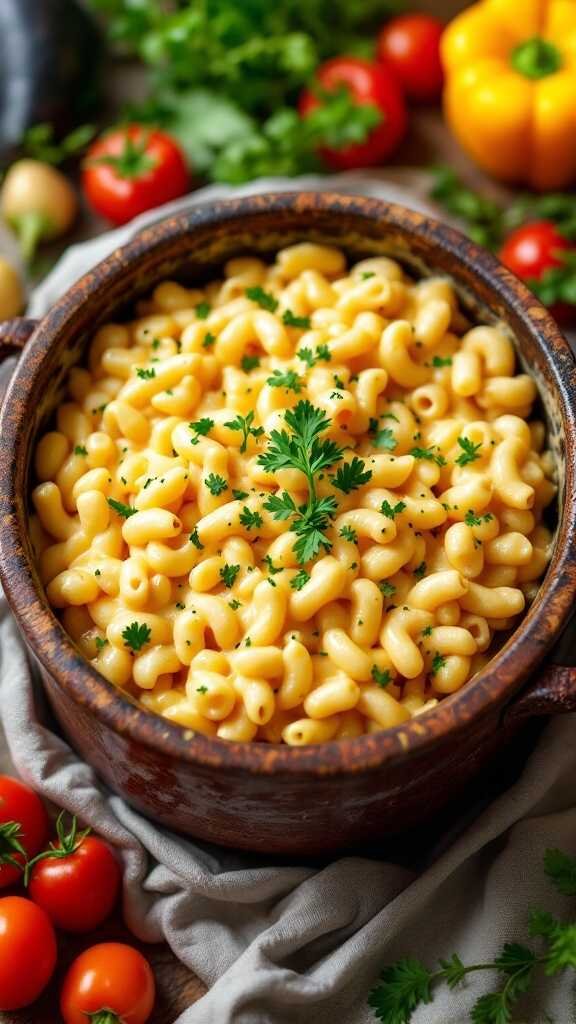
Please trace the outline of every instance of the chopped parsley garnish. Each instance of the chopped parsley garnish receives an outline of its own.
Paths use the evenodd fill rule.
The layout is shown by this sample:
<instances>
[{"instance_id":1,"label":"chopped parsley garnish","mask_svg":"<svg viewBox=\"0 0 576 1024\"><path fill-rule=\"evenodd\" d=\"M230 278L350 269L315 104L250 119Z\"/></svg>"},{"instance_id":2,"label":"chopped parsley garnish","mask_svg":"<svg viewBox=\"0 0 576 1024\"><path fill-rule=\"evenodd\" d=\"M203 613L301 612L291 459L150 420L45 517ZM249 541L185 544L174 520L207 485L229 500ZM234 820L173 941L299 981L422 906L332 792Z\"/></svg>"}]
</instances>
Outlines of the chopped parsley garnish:
<instances>
[{"instance_id":1,"label":"chopped parsley garnish","mask_svg":"<svg viewBox=\"0 0 576 1024\"><path fill-rule=\"evenodd\" d=\"M151 348L155 351L159 348L160 344L160 340L158 338L154 338L151 345Z\"/></svg>"},{"instance_id":2,"label":"chopped parsley garnish","mask_svg":"<svg viewBox=\"0 0 576 1024\"><path fill-rule=\"evenodd\" d=\"M188 424L189 428L193 433L193 436L190 442L194 445L198 445L200 436L206 436L214 426L214 421L207 417L205 417L197 421L193 421Z\"/></svg>"},{"instance_id":3,"label":"chopped parsley garnish","mask_svg":"<svg viewBox=\"0 0 576 1024\"><path fill-rule=\"evenodd\" d=\"M402 501L397 502L393 507L387 500L383 500L380 510L383 515L392 520L406 509L407 505Z\"/></svg>"},{"instance_id":4,"label":"chopped parsley garnish","mask_svg":"<svg viewBox=\"0 0 576 1024\"><path fill-rule=\"evenodd\" d=\"M126 646L135 652L139 651L149 642L151 634L151 628L147 625L134 621L125 628L121 634Z\"/></svg>"},{"instance_id":5,"label":"chopped parsley garnish","mask_svg":"<svg viewBox=\"0 0 576 1024\"><path fill-rule=\"evenodd\" d=\"M373 442L374 447L378 449L394 451L398 443L391 428L384 428L378 431L375 436Z\"/></svg>"},{"instance_id":6,"label":"chopped parsley garnish","mask_svg":"<svg viewBox=\"0 0 576 1024\"><path fill-rule=\"evenodd\" d=\"M208 692L208 687L204 685L200 685L202 686L196 688L196 692L202 694L204 694Z\"/></svg>"},{"instance_id":7,"label":"chopped parsley garnish","mask_svg":"<svg viewBox=\"0 0 576 1024\"><path fill-rule=\"evenodd\" d=\"M202 342L202 347L207 349L211 347L215 344L216 340L216 336L210 332L207 332Z\"/></svg>"},{"instance_id":8,"label":"chopped parsley garnish","mask_svg":"<svg viewBox=\"0 0 576 1024\"><path fill-rule=\"evenodd\" d=\"M203 549L204 545L200 541L198 532L197 528L193 528L195 529L190 533L190 540L195 547L199 550Z\"/></svg>"},{"instance_id":9,"label":"chopped parsley garnish","mask_svg":"<svg viewBox=\"0 0 576 1024\"><path fill-rule=\"evenodd\" d=\"M88 455L86 447L82 445L76 445L74 449L74 454L80 456L84 456Z\"/></svg>"},{"instance_id":10,"label":"chopped parsley garnish","mask_svg":"<svg viewBox=\"0 0 576 1024\"><path fill-rule=\"evenodd\" d=\"M283 567L274 565L271 557L269 554L265 554L263 561L266 563L269 573L273 575L277 574L283 571Z\"/></svg>"},{"instance_id":11,"label":"chopped parsley garnish","mask_svg":"<svg viewBox=\"0 0 576 1024\"><path fill-rule=\"evenodd\" d=\"M264 434L264 427L252 427L255 415L254 410L251 410L246 417L238 414L234 420L225 422L224 426L232 430L242 432L242 442L240 448L240 454L246 452L249 435L257 438Z\"/></svg>"},{"instance_id":12,"label":"chopped parsley garnish","mask_svg":"<svg viewBox=\"0 0 576 1024\"><path fill-rule=\"evenodd\" d=\"M220 569L219 574L226 588L230 589L233 585L240 570L240 565L231 565L227 563Z\"/></svg>"},{"instance_id":13,"label":"chopped parsley garnish","mask_svg":"<svg viewBox=\"0 0 576 1024\"><path fill-rule=\"evenodd\" d=\"M357 532L353 528L348 525L344 525L341 529L339 535L342 538L352 543L357 543L358 539Z\"/></svg>"},{"instance_id":14,"label":"chopped parsley garnish","mask_svg":"<svg viewBox=\"0 0 576 1024\"><path fill-rule=\"evenodd\" d=\"M143 368L139 368L136 370L136 374L140 379L147 380L154 379L156 376L156 372L154 368L147 369Z\"/></svg>"},{"instance_id":15,"label":"chopped parsley garnish","mask_svg":"<svg viewBox=\"0 0 576 1024\"><path fill-rule=\"evenodd\" d=\"M237 610L241 606L241 602L235 598L228 602L228 606L233 610Z\"/></svg>"},{"instance_id":16,"label":"chopped parsley garnish","mask_svg":"<svg viewBox=\"0 0 576 1024\"><path fill-rule=\"evenodd\" d=\"M428 637L432 635L433 628L430 624L422 630L422 634L420 634L424 637Z\"/></svg>"},{"instance_id":17,"label":"chopped parsley garnish","mask_svg":"<svg viewBox=\"0 0 576 1024\"><path fill-rule=\"evenodd\" d=\"M443 357L438 355L434 355L432 359L432 367L439 368L447 366L451 366L453 361L451 356Z\"/></svg>"},{"instance_id":18,"label":"chopped parsley garnish","mask_svg":"<svg viewBox=\"0 0 576 1024\"><path fill-rule=\"evenodd\" d=\"M263 524L263 520L259 512L250 510L248 506L244 506L240 514L240 523L249 531L253 529L261 527Z\"/></svg>"},{"instance_id":19,"label":"chopped parsley garnish","mask_svg":"<svg viewBox=\"0 0 576 1024\"><path fill-rule=\"evenodd\" d=\"M271 312L275 312L278 306L278 300L271 294L267 292L260 286L252 286L245 289L245 294L248 299L257 303L257 305L266 310Z\"/></svg>"},{"instance_id":20,"label":"chopped parsley garnish","mask_svg":"<svg viewBox=\"0 0 576 1024\"><path fill-rule=\"evenodd\" d=\"M441 669L445 666L446 662L446 657L436 652L434 656L432 661L431 674L434 675Z\"/></svg>"},{"instance_id":21,"label":"chopped parsley garnish","mask_svg":"<svg viewBox=\"0 0 576 1024\"><path fill-rule=\"evenodd\" d=\"M195 310L197 318L201 320L205 320L209 315L211 311L211 305L206 300L196 305Z\"/></svg>"},{"instance_id":22,"label":"chopped parsley garnish","mask_svg":"<svg viewBox=\"0 0 576 1024\"><path fill-rule=\"evenodd\" d=\"M107 498L108 505L119 515L124 518L128 518L133 515L138 511L136 508L125 504L112 498Z\"/></svg>"},{"instance_id":23,"label":"chopped parsley garnish","mask_svg":"<svg viewBox=\"0 0 576 1024\"><path fill-rule=\"evenodd\" d=\"M427 448L415 447L411 449L410 454L417 459L435 462L439 467L446 466L446 461L443 455L439 452L434 451L435 446L431 446Z\"/></svg>"},{"instance_id":24,"label":"chopped parsley garnish","mask_svg":"<svg viewBox=\"0 0 576 1024\"><path fill-rule=\"evenodd\" d=\"M284 388L298 394L302 391L303 384L302 380L294 370L283 371L275 369L271 377L267 377L267 384L271 387Z\"/></svg>"},{"instance_id":25,"label":"chopped parsley garnish","mask_svg":"<svg viewBox=\"0 0 576 1024\"><path fill-rule=\"evenodd\" d=\"M426 563L427 562L423 561L413 570L413 574L416 578L421 579L425 575L426 571Z\"/></svg>"},{"instance_id":26,"label":"chopped parsley garnish","mask_svg":"<svg viewBox=\"0 0 576 1024\"><path fill-rule=\"evenodd\" d=\"M372 678L377 685L382 688L386 688L392 681L392 677L390 672L388 669L380 670L377 665L373 665L371 671Z\"/></svg>"},{"instance_id":27,"label":"chopped parsley garnish","mask_svg":"<svg viewBox=\"0 0 576 1024\"><path fill-rule=\"evenodd\" d=\"M493 518L493 513L486 513L482 515L478 515L472 510L468 510L464 518L464 522L469 526L478 526L485 522L490 522Z\"/></svg>"},{"instance_id":28,"label":"chopped parsley garnish","mask_svg":"<svg viewBox=\"0 0 576 1024\"><path fill-rule=\"evenodd\" d=\"M290 581L290 585L293 590L299 591L307 584L311 577L304 569L300 569L296 574Z\"/></svg>"},{"instance_id":29,"label":"chopped parsley garnish","mask_svg":"<svg viewBox=\"0 0 576 1024\"><path fill-rule=\"evenodd\" d=\"M390 597L394 595L396 591L396 586L386 580L382 580L377 584L380 590L385 597Z\"/></svg>"},{"instance_id":30,"label":"chopped parsley garnish","mask_svg":"<svg viewBox=\"0 0 576 1024\"><path fill-rule=\"evenodd\" d=\"M248 373L252 370L258 368L260 365L261 360L259 356L255 355L244 355L241 360L241 367L244 372Z\"/></svg>"},{"instance_id":31,"label":"chopped parsley garnish","mask_svg":"<svg viewBox=\"0 0 576 1024\"><path fill-rule=\"evenodd\" d=\"M95 637L95 643L97 651L101 651L108 643L108 638Z\"/></svg>"},{"instance_id":32,"label":"chopped parsley garnish","mask_svg":"<svg viewBox=\"0 0 576 1024\"><path fill-rule=\"evenodd\" d=\"M310 317L306 316L297 316L288 308L283 314L282 319L283 323L287 326L303 329L309 329L311 325Z\"/></svg>"},{"instance_id":33,"label":"chopped parsley garnish","mask_svg":"<svg viewBox=\"0 0 576 1024\"><path fill-rule=\"evenodd\" d=\"M328 362L331 360L331 355L326 342L317 346L314 353L310 348L303 347L297 351L297 357L307 364L309 368L314 367L318 361L322 360Z\"/></svg>"},{"instance_id":34,"label":"chopped parsley garnish","mask_svg":"<svg viewBox=\"0 0 576 1024\"><path fill-rule=\"evenodd\" d=\"M366 280L371 278L375 276L375 272L373 271L363 271L361 274L361 278L362 280Z\"/></svg>"},{"instance_id":35,"label":"chopped parsley garnish","mask_svg":"<svg viewBox=\"0 0 576 1024\"><path fill-rule=\"evenodd\" d=\"M228 489L228 483L224 478L211 472L205 479L204 482L206 486L212 495L217 497L226 490Z\"/></svg>"},{"instance_id":36,"label":"chopped parsley garnish","mask_svg":"<svg viewBox=\"0 0 576 1024\"><path fill-rule=\"evenodd\" d=\"M364 462L355 455L350 462L344 463L339 467L336 473L331 479L332 484L338 489L347 494L369 482L372 476L372 470L367 470Z\"/></svg>"},{"instance_id":37,"label":"chopped parsley garnish","mask_svg":"<svg viewBox=\"0 0 576 1024\"><path fill-rule=\"evenodd\" d=\"M237 489L232 489L232 494L235 500L242 500L248 497L249 493L245 491Z\"/></svg>"},{"instance_id":38,"label":"chopped parsley garnish","mask_svg":"<svg viewBox=\"0 0 576 1024\"><path fill-rule=\"evenodd\" d=\"M455 463L462 467L477 460L481 457L478 451L482 448L482 443L474 444L468 437L457 437L457 444L462 450L459 456L455 459Z\"/></svg>"}]
</instances>

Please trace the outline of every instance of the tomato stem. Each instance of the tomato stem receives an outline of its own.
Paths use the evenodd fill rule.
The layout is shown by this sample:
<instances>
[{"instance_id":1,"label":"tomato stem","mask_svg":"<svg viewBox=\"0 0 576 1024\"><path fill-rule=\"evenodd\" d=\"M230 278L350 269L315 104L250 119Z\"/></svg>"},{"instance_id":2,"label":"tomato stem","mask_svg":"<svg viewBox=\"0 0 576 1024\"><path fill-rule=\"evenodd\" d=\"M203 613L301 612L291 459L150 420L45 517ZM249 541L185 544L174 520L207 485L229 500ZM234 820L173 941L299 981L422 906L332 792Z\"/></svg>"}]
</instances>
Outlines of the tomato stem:
<instances>
[{"instance_id":1,"label":"tomato stem","mask_svg":"<svg viewBox=\"0 0 576 1024\"><path fill-rule=\"evenodd\" d=\"M101 164L111 166L119 177L128 180L140 178L156 167L156 161L145 151L148 144L148 137L145 133L139 142L126 135L124 139L124 147L118 156L108 155L97 158L89 162L93 166Z\"/></svg>"},{"instance_id":2,"label":"tomato stem","mask_svg":"<svg viewBox=\"0 0 576 1024\"><path fill-rule=\"evenodd\" d=\"M561 53L555 45L540 37L536 36L516 46L511 55L511 63L513 68L528 79L540 79L556 72L561 68L563 63Z\"/></svg>"},{"instance_id":3,"label":"tomato stem","mask_svg":"<svg viewBox=\"0 0 576 1024\"><path fill-rule=\"evenodd\" d=\"M93 1014L89 1014L90 1024L122 1024L121 1018L120 1018L112 1011L108 1009L103 1009Z\"/></svg>"},{"instance_id":4,"label":"tomato stem","mask_svg":"<svg viewBox=\"0 0 576 1024\"><path fill-rule=\"evenodd\" d=\"M41 213L31 211L11 219L11 223L17 233L23 258L26 263L30 263L35 255L38 245L43 238L51 234L53 230L53 224L49 217Z\"/></svg>"},{"instance_id":5,"label":"tomato stem","mask_svg":"<svg viewBox=\"0 0 576 1024\"><path fill-rule=\"evenodd\" d=\"M13 820L0 824L0 865L5 864L10 864L22 871L23 867L14 854L19 854L26 859L26 852L20 841L22 837L21 824Z\"/></svg>"},{"instance_id":6,"label":"tomato stem","mask_svg":"<svg viewBox=\"0 0 576 1024\"><path fill-rule=\"evenodd\" d=\"M32 867L39 862L47 859L62 859L76 852L91 831L89 827L78 832L78 822L76 817L72 816L71 824L67 832L64 823L65 811L61 811L56 822L56 830L58 838L58 846L51 842L48 848L27 862L24 871L24 885L28 886Z\"/></svg>"}]
</instances>

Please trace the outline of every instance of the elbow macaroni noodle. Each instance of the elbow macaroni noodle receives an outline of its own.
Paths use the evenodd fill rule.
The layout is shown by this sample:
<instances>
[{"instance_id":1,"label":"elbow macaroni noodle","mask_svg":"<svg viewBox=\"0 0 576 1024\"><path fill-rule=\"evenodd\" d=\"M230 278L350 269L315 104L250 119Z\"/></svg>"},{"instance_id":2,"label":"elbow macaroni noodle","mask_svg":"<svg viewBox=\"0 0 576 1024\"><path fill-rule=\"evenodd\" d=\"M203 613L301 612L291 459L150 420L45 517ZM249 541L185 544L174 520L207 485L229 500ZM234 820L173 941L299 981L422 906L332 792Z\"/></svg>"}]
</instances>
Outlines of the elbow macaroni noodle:
<instances>
[{"instance_id":1,"label":"elbow macaroni noodle","mask_svg":"<svg viewBox=\"0 0 576 1024\"><path fill-rule=\"evenodd\" d=\"M552 537L541 517L556 491L543 423L527 421L537 390L529 375L515 373L514 345L499 326L470 326L464 319L449 281L436 277L415 283L389 258L369 258L347 269L344 255L335 248L306 243L284 248L271 266L255 258L231 259L221 280L193 290L166 280L138 308L134 322L100 327L90 346L87 366L69 372L67 401L58 409L55 426L37 442L32 534L47 595L73 640L100 673L156 713L197 733L229 740L310 744L382 730L420 714L463 686L486 663L498 633L513 627L549 561ZM301 566L288 520L275 519L264 506L270 495L290 494L297 505L307 500L308 482L301 470L287 466L272 474L257 462L274 432L285 429L285 414L305 398L328 417L327 437L344 449L341 467L361 458L365 479L347 493L335 487L331 468L318 475L318 495L338 501L317 555Z\"/></svg>"}]
</instances>

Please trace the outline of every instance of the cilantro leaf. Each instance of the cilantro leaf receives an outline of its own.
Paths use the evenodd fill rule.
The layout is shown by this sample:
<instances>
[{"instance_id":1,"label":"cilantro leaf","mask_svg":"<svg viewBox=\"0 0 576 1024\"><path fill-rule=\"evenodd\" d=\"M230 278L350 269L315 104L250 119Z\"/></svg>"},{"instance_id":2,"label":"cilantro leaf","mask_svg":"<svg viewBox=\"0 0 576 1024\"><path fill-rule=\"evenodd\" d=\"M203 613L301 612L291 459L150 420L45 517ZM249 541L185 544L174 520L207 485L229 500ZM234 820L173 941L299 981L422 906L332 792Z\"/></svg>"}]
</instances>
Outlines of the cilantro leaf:
<instances>
[{"instance_id":1,"label":"cilantro leaf","mask_svg":"<svg viewBox=\"0 0 576 1024\"><path fill-rule=\"evenodd\" d=\"M370 992L368 1004L374 1010L376 1018L384 1024L409 1024L412 1014L418 1006L432 1002L432 975L422 962L413 958L405 958L385 968L380 977L379 984Z\"/></svg>"},{"instance_id":2,"label":"cilantro leaf","mask_svg":"<svg viewBox=\"0 0 576 1024\"><path fill-rule=\"evenodd\" d=\"M207 417L205 417L197 421L193 421L188 424L190 430L193 431L194 436L192 437L191 442L194 445L198 445L200 436L206 436L214 426L214 421Z\"/></svg>"},{"instance_id":3,"label":"cilantro leaf","mask_svg":"<svg viewBox=\"0 0 576 1024\"><path fill-rule=\"evenodd\" d=\"M227 563L219 569L219 574L226 588L231 588L233 585L240 570L240 565L231 565Z\"/></svg>"},{"instance_id":4,"label":"cilantro leaf","mask_svg":"<svg viewBox=\"0 0 576 1024\"><path fill-rule=\"evenodd\" d=\"M352 543L357 543L358 539L357 532L353 528L348 525L344 525L341 529L339 535L342 538Z\"/></svg>"},{"instance_id":5,"label":"cilantro leaf","mask_svg":"<svg viewBox=\"0 0 576 1024\"><path fill-rule=\"evenodd\" d=\"M213 496L218 496L226 490L228 489L228 483L224 478L211 472L204 480L205 485Z\"/></svg>"},{"instance_id":6,"label":"cilantro leaf","mask_svg":"<svg viewBox=\"0 0 576 1024\"><path fill-rule=\"evenodd\" d=\"M276 369L272 372L272 376L267 378L267 384L271 387L284 388L287 390L291 390L298 394L302 391L303 384L302 380L294 370L283 371Z\"/></svg>"},{"instance_id":7,"label":"cilantro leaf","mask_svg":"<svg viewBox=\"0 0 576 1024\"><path fill-rule=\"evenodd\" d=\"M311 324L310 316L297 316L289 309L284 311L282 318L284 325L305 330L310 328Z\"/></svg>"},{"instance_id":8,"label":"cilantro leaf","mask_svg":"<svg viewBox=\"0 0 576 1024\"><path fill-rule=\"evenodd\" d=\"M126 646L130 648L135 652L139 651L149 642L151 634L151 629L148 625L135 621L125 627L121 634Z\"/></svg>"},{"instance_id":9,"label":"cilantro leaf","mask_svg":"<svg viewBox=\"0 0 576 1024\"><path fill-rule=\"evenodd\" d=\"M290 585L293 590L299 591L303 588L310 579L310 575L304 569L300 569L296 574L290 581Z\"/></svg>"},{"instance_id":10,"label":"cilantro leaf","mask_svg":"<svg viewBox=\"0 0 576 1024\"><path fill-rule=\"evenodd\" d=\"M249 531L253 529L261 527L263 524L263 520L258 511L252 511L248 506L244 506L241 511L239 519L241 524Z\"/></svg>"},{"instance_id":11,"label":"cilantro leaf","mask_svg":"<svg viewBox=\"0 0 576 1024\"><path fill-rule=\"evenodd\" d=\"M482 443L474 444L468 437L457 437L457 443L462 450L460 455L455 460L456 463L462 467L477 460L481 457L478 453L482 446Z\"/></svg>"},{"instance_id":12,"label":"cilantro leaf","mask_svg":"<svg viewBox=\"0 0 576 1024\"><path fill-rule=\"evenodd\" d=\"M327 343L322 343L317 346L314 353L310 348L304 347L300 348L296 353L297 357L307 364L309 368L313 368L317 362L322 360L327 362L331 361L331 355Z\"/></svg>"},{"instance_id":13,"label":"cilantro leaf","mask_svg":"<svg viewBox=\"0 0 576 1024\"><path fill-rule=\"evenodd\" d=\"M275 312L278 306L278 300L271 294L267 292L260 286L253 286L245 288L245 294L248 299L257 303L262 308L271 312Z\"/></svg>"},{"instance_id":14,"label":"cilantro leaf","mask_svg":"<svg viewBox=\"0 0 576 1024\"><path fill-rule=\"evenodd\" d=\"M245 354L242 358L241 363L241 367L244 372L248 373L252 370L258 368L260 365L261 360L259 356L255 355L251 355Z\"/></svg>"},{"instance_id":15,"label":"cilantro leaf","mask_svg":"<svg viewBox=\"0 0 576 1024\"><path fill-rule=\"evenodd\" d=\"M372 470L366 470L364 461L355 456L350 462L344 463L339 467L336 473L331 479L332 485L347 494L369 482L372 476Z\"/></svg>"},{"instance_id":16,"label":"cilantro leaf","mask_svg":"<svg viewBox=\"0 0 576 1024\"><path fill-rule=\"evenodd\" d=\"M392 520L398 515L402 513L408 506L401 500L393 506L385 499L382 503L380 510L383 515Z\"/></svg>"},{"instance_id":17,"label":"cilantro leaf","mask_svg":"<svg viewBox=\"0 0 576 1024\"><path fill-rule=\"evenodd\" d=\"M274 519L281 521L285 521L293 516L298 514L298 508L288 492L284 491L279 495L269 495L263 505L264 509L270 512Z\"/></svg>"},{"instance_id":18,"label":"cilantro leaf","mask_svg":"<svg viewBox=\"0 0 576 1024\"><path fill-rule=\"evenodd\" d=\"M385 597L390 597L394 595L396 591L396 587L387 580L382 580L377 584L380 590Z\"/></svg>"},{"instance_id":19,"label":"cilantro leaf","mask_svg":"<svg viewBox=\"0 0 576 1024\"><path fill-rule=\"evenodd\" d=\"M398 443L391 428L384 428L378 431L374 437L373 444L377 449L394 451Z\"/></svg>"},{"instance_id":20,"label":"cilantro leaf","mask_svg":"<svg viewBox=\"0 0 576 1024\"><path fill-rule=\"evenodd\" d=\"M390 672L388 669L380 670L377 665L373 665L371 671L371 677L378 686L385 689L392 681L392 677Z\"/></svg>"},{"instance_id":21,"label":"cilantro leaf","mask_svg":"<svg viewBox=\"0 0 576 1024\"><path fill-rule=\"evenodd\" d=\"M232 489L232 494L234 499L239 500L243 500L249 496L249 492L237 489Z\"/></svg>"},{"instance_id":22,"label":"cilantro leaf","mask_svg":"<svg viewBox=\"0 0 576 1024\"><path fill-rule=\"evenodd\" d=\"M557 849L548 849L545 854L544 865L545 872L548 877L553 883L556 889L563 894L568 896L572 896L576 895L576 858L570 856Z\"/></svg>"},{"instance_id":23,"label":"cilantro leaf","mask_svg":"<svg viewBox=\"0 0 576 1024\"><path fill-rule=\"evenodd\" d=\"M250 436L257 438L264 434L264 427L253 427L253 423L255 416L254 410L251 410L246 417L238 414L234 420L225 422L224 426L232 430L242 432L242 442L239 450L241 454L246 451L248 440Z\"/></svg>"},{"instance_id":24,"label":"cilantro leaf","mask_svg":"<svg viewBox=\"0 0 576 1024\"><path fill-rule=\"evenodd\" d=\"M442 454L434 451L434 446L427 447L429 448L415 447L411 449L410 454L415 458L420 460L433 461L440 467L445 466L446 464L446 460Z\"/></svg>"}]
</instances>

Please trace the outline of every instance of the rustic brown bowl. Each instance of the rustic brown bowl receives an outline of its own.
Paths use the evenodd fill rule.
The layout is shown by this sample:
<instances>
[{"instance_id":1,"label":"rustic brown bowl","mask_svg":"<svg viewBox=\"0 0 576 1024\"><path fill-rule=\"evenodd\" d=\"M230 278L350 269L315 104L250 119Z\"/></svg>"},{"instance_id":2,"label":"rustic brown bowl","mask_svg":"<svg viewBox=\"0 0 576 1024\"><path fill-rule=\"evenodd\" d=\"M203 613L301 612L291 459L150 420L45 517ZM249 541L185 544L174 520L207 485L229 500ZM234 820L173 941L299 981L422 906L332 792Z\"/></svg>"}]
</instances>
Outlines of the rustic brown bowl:
<instances>
[{"instance_id":1,"label":"rustic brown bowl","mask_svg":"<svg viewBox=\"0 0 576 1024\"><path fill-rule=\"evenodd\" d=\"M306 854L346 847L397 832L424 820L459 792L513 733L522 717L576 709L576 670L542 663L558 641L574 604L576 577L575 401L576 369L571 352L552 319L531 293L490 255L453 230L407 209L370 199L329 194L277 194L207 204L153 225L106 259L67 292L40 323L10 321L0 328L4 354L25 346L5 398L0 423L0 573L7 597L28 645L37 660L49 700L67 738L111 787L141 811L173 828L221 844L261 851ZM424 715L382 733L297 749L276 745L228 743L195 735L142 709L103 679L81 656L48 606L34 563L27 527L33 445L59 402L66 373L80 358L93 331L162 279L175 276L185 281L209 278L226 258L245 252L264 254L303 238L342 246L352 257L391 254L416 274L442 273L452 276L463 304L473 318L507 321L517 338L520 360L536 377L560 474L557 534L552 561L536 600L514 634L474 681Z\"/></svg>"}]
</instances>

